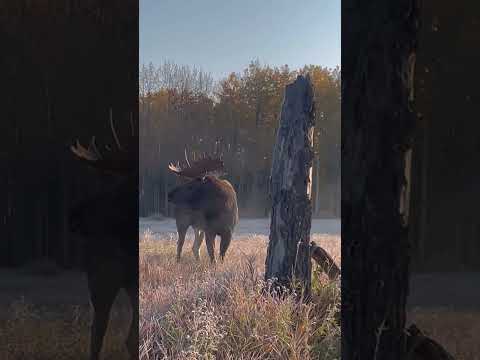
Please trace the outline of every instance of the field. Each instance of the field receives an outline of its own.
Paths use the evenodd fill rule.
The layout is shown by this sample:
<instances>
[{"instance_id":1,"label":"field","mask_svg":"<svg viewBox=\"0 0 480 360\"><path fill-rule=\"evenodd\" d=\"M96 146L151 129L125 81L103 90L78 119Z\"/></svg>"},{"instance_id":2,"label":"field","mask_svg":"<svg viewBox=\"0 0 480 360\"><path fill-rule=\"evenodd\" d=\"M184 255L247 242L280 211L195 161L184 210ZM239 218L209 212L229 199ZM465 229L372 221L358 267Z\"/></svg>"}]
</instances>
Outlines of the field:
<instances>
[{"instance_id":1,"label":"field","mask_svg":"<svg viewBox=\"0 0 480 360\"><path fill-rule=\"evenodd\" d=\"M88 296L88 290L84 274L77 272L62 272L58 273L52 269L45 270L46 266L42 264L37 264L31 268L15 270L1 270L0 275L0 360L79 360L88 359L90 322L92 316ZM128 300L123 291L117 299L111 314L111 319L106 335L103 356L104 360L128 360L124 344L131 315L127 306Z\"/></svg>"},{"instance_id":2,"label":"field","mask_svg":"<svg viewBox=\"0 0 480 360\"><path fill-rule=\"evenodd\" d=\"M321 275L315 274L315 297L313 303L299 306L291 297L281 299L277 296L262 294L264 265L267 241L268 222L247 220L240 225L236 236L232 242L224 264L218 264L215 268L209 265L204 244L202 248L201 263L196 263L191 252L192 239L187 237L181 262L177 264L175 260L176 246L176 236L171 230L171 223L167 222L154 234L146 232L141 241L140 276L140 315L141 359L156 359L160 358L175 359L339 359L340 333L338 318L340 295L338 284L332 283ZM312 233L313 240L322 246L340 263L339 235L335 234L324 234ZM324 226L317 221L312 230L322 226L332 232L339 231L339 222L325 221Z\"/></svg>"},{"instance_id":3,"label":"field","mask_svg":"<svg viewBox=\"0 0 480 360\"><path fill-rule=\"evenodd\" d=\"M443 346L453 355L456 360L480 360L480 287L480 273L430 273L413 276L410 287L411 296L409 300L409 310L407 314L407 323L415 322L420 329Z\"/></svg>"},{"instance_id":4,"label":"field","mask_svg":"<svg viewBox=\"0 0 480 360\"><path fill-rule=\"evenodd\" d=\"M315 301L312 305L298 306L291 298L280 299L260 293L268 232L268 221L242 220L225 262L214 268L208 265L204 244L201 250L202 262L195 263L191 252L192 234L188 235L180 265L175 262L176 236L172 220L158 221L145 219L140 222L141 233L140 250L140 301L141 359L148 359L268 359L267 354L273 359L338 359L340 330L336 321L340 298L339 288L322 276L315 275ZM0 271L0 360L88 359L89 331L91 315L85 278L81 272L59 272L41 263L24 269ZM415 296L411 299L408 322L414 321L421 329L448 349L457 360L480 360L480 313L478 309L478 293L465 293L478 278L472 276L469 282L462 283L452 275L436 277L416 277L412 283ZM103 352L103 360L127 359L124 341L130 316L126 308L127 298L122 292L114 305ZM313 220L312 239L324 247L340 265L340 222L328 220Z\"/></svg>"},{"instance_id":5,"label":"field","mask_svg":"<svg viewBox=\"0 0 480 360\"><path fill-rule=\"evenodd\" d=\"M445 308L438 307L434 308L417 308L410 310L407 314L407 322L409 323L413 321L425 334L433 339L443 346L456 360L480 360L480 312L478 309L474 310L458 310L450 308Z\"/></svg>"}]
</instances>

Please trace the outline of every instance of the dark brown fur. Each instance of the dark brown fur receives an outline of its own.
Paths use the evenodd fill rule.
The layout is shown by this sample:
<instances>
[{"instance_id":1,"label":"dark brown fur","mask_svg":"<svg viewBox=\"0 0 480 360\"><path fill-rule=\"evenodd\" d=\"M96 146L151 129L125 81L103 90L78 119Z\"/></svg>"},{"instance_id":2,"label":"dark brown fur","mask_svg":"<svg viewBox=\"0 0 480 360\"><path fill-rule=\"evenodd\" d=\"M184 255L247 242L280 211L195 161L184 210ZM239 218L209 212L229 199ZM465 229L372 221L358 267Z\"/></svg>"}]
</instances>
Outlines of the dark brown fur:
<instances>
[{"instance_id":1,"label":"dark brown fur","mask_svg":"<svg viewBox=\"0 0 480 360\"><path fill-rule=\"evenodd\" d=\"M199 250L204 238L204 231L200 229L200 224L195 223L197 218L201 217L200 213L189 208L184 206L179 205L175 207L175 216L178 235L177 250L177 261L179 261L181 257L181 254L186 234L189 227L192 226L194 232L195 238L192 249L195 258L199 261Z\"/></svg>"},{"instance_id":2,"label":"dark brown fur","mask_svg":"<svg viewBox=\"0 0 480 360\"><path fill-rule=\"evenodd\" d=\"M169 201L176 205L177 228L179 233L179 241L177 245L177 258L179 259L184 238L180 235L184 230L184 224L188 223L196 229L204 230L207 248L211 262L215 262L214 247L215 247L214 240L217 235L221 236L220 249L220 257L222 262L230 244L234 229L238 222L238 210L236 193L233 187L228 181L220 179L214 176L205 176L196 178L184 184L177 187L168 194Z\"/></svg>"},{"instance_id":3,"label":"dark brown fur","mask_svg":"<svg viewBox=\"0 0 480 360\"><path fill-rule=\"evenodd\" d=\"M103 174L105 188L90 199L86 199L71 210L69 216L70 230L86 239L86 270L91 303L94 311L91 328L90 351L90 360L98 360L109 319L110 311L119 290L123 288L129 296L132 313L132 319L129 333L126 343L131 359L138 359L139 351L139 334L138 330L139 320L138 284L139 278L138 251L138 182L138 158L136 138L133 133L134 125L131 117L132 135L124 148L120 143L113 124L112 113L110 108L110 125L118 148L117 152L110 149L102 155L98 150L93 136L88 149L84 147L78 142L70 148L77 158L96 170L97 175Z\"/></svg>"},{"instance_id":4,"label":"dark brown fur","mask_svg":"<svg viewBox=\"0 0 480 360\"><path fill-rule=\"evenodd\" d=\"M70 213L70 227L72 231L80 235L86 239L86 270L90 299L94 312L91 328L90 351L90 360L97 360L101 351L104 337L108 324L110 311L118 292L123 288L128 294L133 315L129 333L126 343L131 359L138 359L138 323L139 319L138 308L138 227L136 222L131 219L137 215L137 183L135 179L125 179L119 184L76 206Z\"/></svg>"}]
</instances>

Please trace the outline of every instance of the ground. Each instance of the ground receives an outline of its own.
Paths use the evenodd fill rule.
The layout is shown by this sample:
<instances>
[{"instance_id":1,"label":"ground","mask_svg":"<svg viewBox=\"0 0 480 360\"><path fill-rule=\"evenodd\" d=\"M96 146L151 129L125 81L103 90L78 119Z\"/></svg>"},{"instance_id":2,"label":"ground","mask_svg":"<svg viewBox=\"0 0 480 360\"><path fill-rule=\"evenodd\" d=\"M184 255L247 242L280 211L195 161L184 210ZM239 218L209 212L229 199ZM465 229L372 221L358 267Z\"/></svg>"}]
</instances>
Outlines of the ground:
<instances>
[{"instance_id":1,"label":"ground","mask_svg":"<svg viewBox=\"0 0 480 360\"><path fill-rule=\"evenodd\" d=\"M174 260L176 235L174 220L140 219L141 276L140 281L141 318L140 322L142 359L152 359L164 352L170 353L172 359L194 359L200 353L209 354L220 349L227 354L240 349L252 355L249 359L254 359L256 355L269 350L272 354L301 354L303 360L307 346L322 354L324 359L335 358L340 333L334 317L340 296L338 287L321 277L316 291L319 296L316 300L321 306L300 309L287 299L281 302L263 296L257 289L262 277L269 224L267 220L242 219L240 223L224 264L214 269L208 266L204 244L201 264L195 264L191 251L192 232L188 234L181 263L177 265ZM55 272L38 266L25 269L0 271L0 359L86 359L89 340L89 326L91 318L85 275L78 272ZM413 277L407 322L415 321L422 330L445 346L459 360L480 360L480 313L478 309L480 289L480 274L426 274ZM126 359L126 350L123 344L130 315L125 309L126 297L121 293L114 307L103 353L104 359ZM313 220L311 238L324 247L340 265L340 222L335 220ZM164 335L165 341L160 341L160 334Z\"/></svg>"},{"instance_id":2,"label":"ground","mask_svg":"<svg viewBox=\"0 0 480 360\"><path fill-rule=\"evenodd\" d=\"M456 360L480 360L480 273L428 273L412 276L410 287L410 294L407 316L407 323L415 322L420 329L443 346L453 355Z\"/></svg>"},{"instance_id":3,"label":"ground","mask_svg":"<svg viewBox=\"0 0 480 360\"><path fill-rule=\"evenodd\" d=\"M87 283L83 273L75 272L46 273L38 270L38 266L30 269L12 270L0 270L0 360L47 360L51 359L66 360L88 359L89 335L89 330L91 319L91 311L89 303ZM122 293L117 299L111 314L111 319L105 340L104 355L104 360L123 360L128 358L124 344L127 334L127 327L132 316L127 306L128 298Z\"/></svg>"},{"instance_id":4,"label":"ground","mask_svg":"<svg viewBox=\"0 0 480 360\"><path fill-rule=\"evenodd\" d=\"M202 248L201 263L196 263L191 252L193 232L188 233L181 262L177 264L175 260L176 244L175 224L171 219L163 222L141 221L141 228L145 231L140 244L141 253L140 264L140 316L141 358L193 359L339 359L340 341L340 330L338 322L340 298L338 282L331 282L323 276L315 275L314 300L310 305L299 304L291 297L281 298L263 293L263 276L269 228L269 222L265 220L241 219L224 263L210 267L204 244ZM327 250L340 266L340 222L335 220L314 220L312 228L312 239Z\"/></svg>"}]
</instances>

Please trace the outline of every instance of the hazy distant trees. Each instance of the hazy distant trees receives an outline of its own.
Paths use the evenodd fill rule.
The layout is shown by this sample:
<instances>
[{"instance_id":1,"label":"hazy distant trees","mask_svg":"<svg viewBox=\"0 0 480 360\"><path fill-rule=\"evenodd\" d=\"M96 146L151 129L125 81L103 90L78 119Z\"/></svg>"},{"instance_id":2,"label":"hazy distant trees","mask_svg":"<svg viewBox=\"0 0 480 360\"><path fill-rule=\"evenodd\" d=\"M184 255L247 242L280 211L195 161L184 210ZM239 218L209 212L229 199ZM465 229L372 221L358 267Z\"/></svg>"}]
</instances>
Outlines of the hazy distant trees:
<instances>
[{"instance_id":1,"label":"hazy distant trees","mask_svg":"<svg viewBox=\"0 0 480 360\"><path fill-rule=\"evenodd\" d=\"M255 60L241 73L233 73L215 83L211 75L198 69L166 62L160 66L144 65L140 67L140 212L141 216L156 213L169 213L165 195L178 180L166 171L168 162L183 158L185 147L190 152L218 152L223 154L229 179L238 192L240 214L245 215L260 216L267 215L270 208L268 197L268 178L271 166L271 157L285 85L294 80L297 74L309 72L315 92L317 126L315 132L314 147L315 153L313 190L315 215L325 214L339 216L340 194L340 68L330 69L312 65L293 71L286 66L278 67L263 66Z\"/></svg>"}]
</instances>

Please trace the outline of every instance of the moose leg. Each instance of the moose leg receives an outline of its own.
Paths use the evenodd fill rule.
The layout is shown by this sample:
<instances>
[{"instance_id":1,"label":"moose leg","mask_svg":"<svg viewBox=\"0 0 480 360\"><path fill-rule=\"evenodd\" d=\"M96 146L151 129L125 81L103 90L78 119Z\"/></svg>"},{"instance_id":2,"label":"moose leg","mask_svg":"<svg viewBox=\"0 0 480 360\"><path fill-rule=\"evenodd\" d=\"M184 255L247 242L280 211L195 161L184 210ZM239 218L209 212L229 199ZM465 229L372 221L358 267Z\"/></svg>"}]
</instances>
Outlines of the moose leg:
<instances>
[{"instance_id":1,"label":"moose leg","mask_svg":"<svg viewBox=\"0 0 480 360\"><path fill-rule=\"evenodd\" d=\"M99 279L99 277L103 277L97 272L94 274L89 274L89 280L90 298L94 313L91 328L90 351L90 360L98 360L102 347L104 337L108 324L111 307L119 290L118 284L114 281L101 281L109 279Z\"/></svg>"},{"instance_id":2,"label":"moose leg","mask_svg":"<svg viewBox=\"0 0 480 360\"><path fill-rule=\"evenodd\" d=\"M199 259L199 253L201 245L203 241L204 236L204 232L202 230L198 229L194 229L195 237L195 238L192 249L194 256L198 262Z\"/></svg>"},{"instance_id":3,"label":"moose leg","mask_svg":"<svg viewBox=\"0 0 480 360\"><path fill-rule=\"evenodd\" d=\"M223 263L224 258L230 244L232 237L232 233L230 232L226 232L221 235L220 250L220 258Z\"/></svg>"},{"instance_id":4,"label":"moose leg","mask_svg":"<svg viewBox=\"0 0 480 360\"><path fill-rule=\"evenodd\" d=\"M132 309L132 319L128 336L126 344L131 360L137 360L139 357L139 307L138 288L135 286L129 286L126 290L129 297Z\"/></svg>"},{"instance_id":5,"label":"moose leg","mask_svg":"<svg viewBox=\"0 0 480 360\"><path fill-rule=\"evenodd\" d=\"M177 224L178 239L177 246L177 262L180 261L182 250L185 239L186 234L188 227L188 226L181 225Z\"/></svg>"},{"instance_id":6,"label":"moose leg","mask_svg":"<svg viewBox=\"0 0 480 360\"><path fill-rule=\"evenodd\" d=\"M215 248L215 238L216 234L214 233L205 232L205 237L208 254L210 258L211 263L214 264L215 262L215 256L214 252Z\"/></svg>"}]
</instances>

